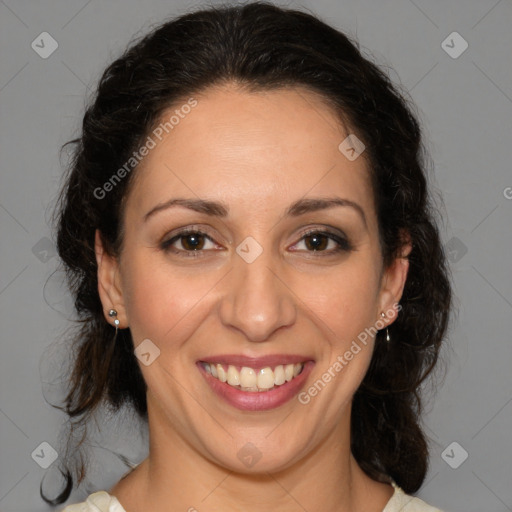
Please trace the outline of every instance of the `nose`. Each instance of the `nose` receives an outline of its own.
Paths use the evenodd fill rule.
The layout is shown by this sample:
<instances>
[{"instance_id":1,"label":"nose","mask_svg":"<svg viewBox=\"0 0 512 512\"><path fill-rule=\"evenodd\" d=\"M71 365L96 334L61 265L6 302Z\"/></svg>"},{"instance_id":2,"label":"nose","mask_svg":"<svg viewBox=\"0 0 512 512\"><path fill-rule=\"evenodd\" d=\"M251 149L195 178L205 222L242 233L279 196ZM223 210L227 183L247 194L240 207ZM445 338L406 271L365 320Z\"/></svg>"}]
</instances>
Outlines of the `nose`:
<instances>
[{"instance_id":1,"label":"nose","mask_svg":"<svg viewBox=\"0 0 512 512\"><path fill-rule=\"evenodd\" d=\"M227 289L220 306L220 317L223 325L240 330L249 341L260 342L268 340L277 329L290 326L296 321L296 304L293 293L286 284L284 277L279 275L278 265L272 265L270 250L264 252L254 261L249 263L235 253L234 258L234 267L225 283Z\"/></svg>"}]
</instances>

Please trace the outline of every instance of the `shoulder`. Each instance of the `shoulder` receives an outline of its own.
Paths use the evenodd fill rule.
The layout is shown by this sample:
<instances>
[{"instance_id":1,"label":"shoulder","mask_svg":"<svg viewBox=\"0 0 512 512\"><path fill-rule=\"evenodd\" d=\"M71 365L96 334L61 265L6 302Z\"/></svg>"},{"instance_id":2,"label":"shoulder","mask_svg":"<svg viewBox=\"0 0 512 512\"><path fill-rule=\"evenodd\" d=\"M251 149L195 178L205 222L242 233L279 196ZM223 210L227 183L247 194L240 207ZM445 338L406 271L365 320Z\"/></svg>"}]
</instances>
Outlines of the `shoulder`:
<instances>
[{"instance_id":1,"label":"shoulder","mask_svg":"<svg viewBox=\"0 0 512 512\"><path fill-rule=\"evenodd\" d=\"M116 498L105 491L100 491L92 494L83 502L66 506L61 512L126 512ZM406 494L399 486L392 482L395 492L382 512L442 512L441 510L428 504L419 498Z\"/></svg>"},{"instance_id":2,"label":"shoulder","mask_svg":"<svg viewBox=\"0 0 512 512\"><path fill-rule=\"evenodd\" d=\"M404 493L404 492L396 483L392 482L395 491L389 502L387 504L383 511L384 512L442 512L441 510L428 504L419 498Z\"/></svg>"},{"instance_id":3,"label":"shoulder","mask_svg":"<svg viewBox=\"0 0 512 512\"><path fill-rule=\"evenodd\" d=\"M99 491L89 495L86 501L66 506L61 512L125 512L125 511L117 499L105 491Z\"/></svg>"}]
</instances>

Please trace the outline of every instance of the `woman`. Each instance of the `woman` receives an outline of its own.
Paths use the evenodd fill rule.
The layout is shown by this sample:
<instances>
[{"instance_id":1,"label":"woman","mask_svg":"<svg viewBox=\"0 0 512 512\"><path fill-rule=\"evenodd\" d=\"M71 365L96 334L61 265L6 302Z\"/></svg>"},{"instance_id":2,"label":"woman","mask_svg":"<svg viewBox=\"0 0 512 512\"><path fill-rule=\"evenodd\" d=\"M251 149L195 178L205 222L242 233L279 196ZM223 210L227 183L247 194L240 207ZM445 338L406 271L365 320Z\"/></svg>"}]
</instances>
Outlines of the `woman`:
<instances>
[{"instance_id":1,"label":"woman","mask_svg":"<svg viewBox=\"0 0 512 512\"><path fill-rule=\"evenodd\" d=\"M149 426L149 456L110 489L91 494L85 503L68 506L65 511L261 510L265 505L279 511L316 510L408 512L437 510L411 495L421 487L428 467L428 445L420 424L422 406L418 387L433 370L448 323L451 300L448 272L427 188L420 127L405 99L376 66L364 58L349 38L308 14L259 2L242 6L201 10L164 23L130 48L104 72L93 104L88 108L58 208L58 250L67 270L82 325L75 339L78 348L65 408L74 430L87 424L102 405L116 409L127 403ZM84 466L62 468L69 485L53 504L65 502L75 481L83 481Z\"/></svg>"}]
</instances>

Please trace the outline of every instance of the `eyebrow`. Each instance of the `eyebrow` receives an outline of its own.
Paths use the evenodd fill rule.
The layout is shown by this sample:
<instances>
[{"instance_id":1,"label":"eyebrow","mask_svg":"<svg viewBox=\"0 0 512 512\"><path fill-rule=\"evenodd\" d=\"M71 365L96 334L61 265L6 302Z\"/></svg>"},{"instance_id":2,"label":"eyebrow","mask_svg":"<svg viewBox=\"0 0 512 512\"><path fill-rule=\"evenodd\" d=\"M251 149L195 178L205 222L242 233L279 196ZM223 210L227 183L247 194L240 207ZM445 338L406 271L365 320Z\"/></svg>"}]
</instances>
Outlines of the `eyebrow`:
<instances>
[{"instance_id":1,"label":"eyebrow","mask_svg":"<svg viewBox=\"0 0 512 512\"><path fill-rule=\"evenodd\" d=\"M304 214L337 207L349 207L358 212L367 227L367 222L364 210L359 204L351 200L337 197L320 198L301 198L290 205L285 212L284 216L297 217ZM158 212L174 207L183 207L204 214L224 218L228 216L229 212L229 208L225 203L216 201L200 199L186 198L175 198L159 204L145 214L143 218L144 223Z\"/></svg>"}]
</instances>

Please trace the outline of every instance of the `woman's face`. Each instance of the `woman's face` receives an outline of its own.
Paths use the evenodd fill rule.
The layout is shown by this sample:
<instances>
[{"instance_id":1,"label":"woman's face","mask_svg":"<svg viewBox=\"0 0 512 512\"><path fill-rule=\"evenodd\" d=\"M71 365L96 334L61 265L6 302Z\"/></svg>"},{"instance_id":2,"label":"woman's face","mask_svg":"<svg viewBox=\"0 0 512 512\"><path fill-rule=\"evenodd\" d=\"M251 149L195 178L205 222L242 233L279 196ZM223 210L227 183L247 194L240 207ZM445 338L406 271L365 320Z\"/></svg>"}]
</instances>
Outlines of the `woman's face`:
<instances>
[{"instance_id":1,"label":"woman's face","mask_svg":"<svg viewBox=\"0 0 512 512\"><path fill-rule=\"evenodd\" d=\"M380 312L388 312L400 298L407 272L407 259L398 259L389 269L383 269L369 173L365 157L338 147L347 136L333 112L316 95L301 88L249 93L224 86L194 97L198 104L190 108L173 107L161 121L167 122L177 109L180 113L159 137L150 133L155 145L144 158L126 202L124 246L119 262L103 254L97 237L100 291L105 312L114 307L123 328L130 328L148 390L149 420L153 430L178 439L211 461L242 472L282 469L302 458L325 441L349 433L350 403L366 372L372 355L375 329L384 327Z\"/></svg>"}]
</instances>

